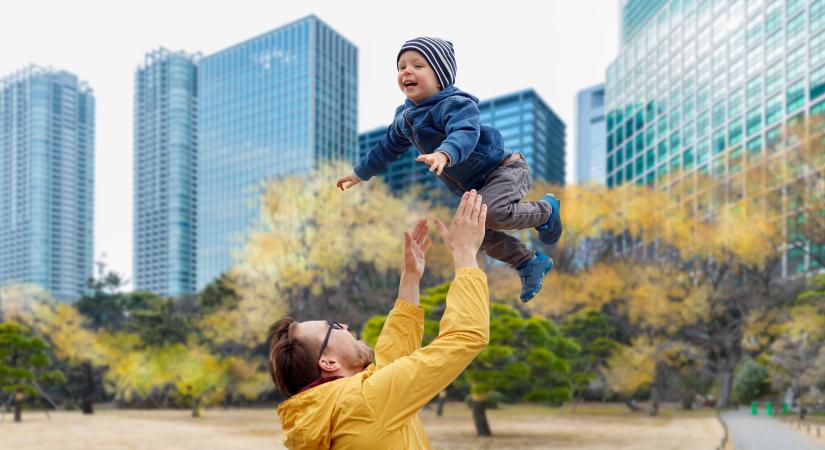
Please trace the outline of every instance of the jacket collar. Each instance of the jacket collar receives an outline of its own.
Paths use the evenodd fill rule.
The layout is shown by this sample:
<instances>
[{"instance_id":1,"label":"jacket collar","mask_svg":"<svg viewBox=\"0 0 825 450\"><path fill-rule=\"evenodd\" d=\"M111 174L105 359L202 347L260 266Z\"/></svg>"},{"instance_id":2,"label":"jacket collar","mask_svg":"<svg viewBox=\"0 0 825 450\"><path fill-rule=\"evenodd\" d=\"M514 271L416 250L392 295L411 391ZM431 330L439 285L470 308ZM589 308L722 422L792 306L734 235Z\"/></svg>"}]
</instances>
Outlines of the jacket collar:
<instances>
[{"instance_id":1,"label":"jacket collar","mask_svg":"<svg viewBox=\"0 0 825 450\"><path fill-rule=\"evenodd\" d=\"M453 85L451 85L444 89L443 89L436 94L424 100L418 104L409 99L405 100L405 107L421 107L430 106L437 103L447 97L461 93L463 92Z\"/></svg>"},{"instance_id":2,"label":"jacket collar","mask_svg":"<svg viewBox=\"0 0 825 450\"><path fill-rule=\"evenodd\" d=\"M295 395L299 394L312 388L344 377L340 376L329 376L327 377L322 377L318 379L306 386L297 393Z\"/></svg>"}]
</instances>

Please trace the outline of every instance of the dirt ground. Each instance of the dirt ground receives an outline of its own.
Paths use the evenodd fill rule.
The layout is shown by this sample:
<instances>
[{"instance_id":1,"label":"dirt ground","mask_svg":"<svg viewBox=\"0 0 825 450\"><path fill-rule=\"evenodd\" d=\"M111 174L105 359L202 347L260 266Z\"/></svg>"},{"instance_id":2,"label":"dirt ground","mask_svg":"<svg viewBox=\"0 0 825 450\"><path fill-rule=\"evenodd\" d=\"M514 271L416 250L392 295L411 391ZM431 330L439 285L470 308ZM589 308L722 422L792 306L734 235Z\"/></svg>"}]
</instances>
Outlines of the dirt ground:
<instances>
[{"instance_id":1,"label":"dirt ground","mask_svg":"<svg viewBox=\"0 0 825 450\"><path fill-rule=\"evenodd\" d=\"M633 414L623 411L620 406L593 406L578 408L576 412L532 406L511 406L488 412L494 438L476 437L469 411L463 404L449 404L444 417L438 418L431 409L421 413L433 448L445 450L479 449L714 449L719 443L724 430L710 411L685 414L663 412L663 417L651 418L641 413ZM274 406L273 409L207 410L201 419L191 419L187 411L174 410L148 411L98 409L94 416L84 416L78 412L51 412L49 420L42 411L24 411L23 423L13 423L9 414L0 425L0 447L18 450L85 449L130 449L141 450L158 449L193 450L226 449L240 450L283 449Z\"/></svg>"}]
</instances>

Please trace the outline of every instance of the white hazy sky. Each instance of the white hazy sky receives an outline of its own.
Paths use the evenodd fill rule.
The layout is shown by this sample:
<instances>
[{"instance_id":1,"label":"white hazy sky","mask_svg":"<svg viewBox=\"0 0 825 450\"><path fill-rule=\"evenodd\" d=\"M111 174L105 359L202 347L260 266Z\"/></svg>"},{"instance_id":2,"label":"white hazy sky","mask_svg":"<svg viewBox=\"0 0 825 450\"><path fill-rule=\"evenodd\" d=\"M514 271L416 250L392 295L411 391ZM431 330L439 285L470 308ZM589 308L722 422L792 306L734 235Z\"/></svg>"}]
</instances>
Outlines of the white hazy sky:
<instances>
[{"instance_id":1,"label":"white hazy sky","mask_svg":"<svg viewBox=\"0 0 825 450\"><path fill-rule=\"evenodd\" d=\"M139 1L31 0L6 3L0 21L0 78L31 63L72 72L91 85L96 96L95 256L106 253L108 268L132 278L132 172L133 74L147 51L162 46L172 50L199 51L207 55L310 14L317 15L359 48L358 130L365 131L390 122L395 107L404 99L396 85L394 64L398 49L405 40L422 35L438 36L454 42L458 69L456 85L483 100L532 86L567 125L567 165L568 181L573 172L575 92L603 81L606 68L618 52L618 0L470 1L279 1L143 0Z\"/></svg>"}]
</instances>

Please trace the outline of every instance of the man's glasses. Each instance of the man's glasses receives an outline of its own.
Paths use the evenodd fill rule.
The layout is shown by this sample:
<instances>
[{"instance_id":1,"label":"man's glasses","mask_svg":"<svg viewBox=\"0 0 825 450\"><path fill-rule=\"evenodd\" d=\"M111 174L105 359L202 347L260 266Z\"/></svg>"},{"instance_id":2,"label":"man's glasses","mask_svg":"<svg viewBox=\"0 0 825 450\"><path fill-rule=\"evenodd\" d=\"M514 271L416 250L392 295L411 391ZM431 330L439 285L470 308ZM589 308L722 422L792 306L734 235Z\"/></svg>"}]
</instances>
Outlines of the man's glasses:
<instances>
[{"instance_id":1,"label":"man's glasses","mask_svg":"<svg viewBox=\"0 0 825 450\"><path fill-rule=\"evenodd\" d=\"M322 345L320 350L319 359L321 358L328 344L331 333L333 329L342 330L345 328L339 323L334 321L327 320L329 327Z\"/></svg>"}]
</instances>

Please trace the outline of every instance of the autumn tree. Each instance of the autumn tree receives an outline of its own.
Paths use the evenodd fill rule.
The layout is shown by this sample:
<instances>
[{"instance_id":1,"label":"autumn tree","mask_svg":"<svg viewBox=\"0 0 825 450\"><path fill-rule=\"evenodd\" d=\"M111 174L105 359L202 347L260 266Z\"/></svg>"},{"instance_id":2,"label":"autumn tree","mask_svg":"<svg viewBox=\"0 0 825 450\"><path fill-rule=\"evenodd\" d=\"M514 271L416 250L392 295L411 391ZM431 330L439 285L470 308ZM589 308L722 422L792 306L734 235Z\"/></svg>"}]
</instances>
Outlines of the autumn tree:
<instances>
[{"instance_id":1,"label":"autumn tree","mask_svg":"<svg viewBox=\"0 0 825 450\"><path fill-rule=\"evenodd\" d=\"M233 273L241 299L238 309L258 309L267 322L287 311L299 320L304 318L333 317L340 321L360 325L375 311L389 309L398 280L397 250L403 230L420 217L431 217L433 213L426 204L415 201L412 195L396 197L378 180L360 184L357 188L341 192L334 186L335 174L349 171L344 165L322 167L307 176L294 176L266 184L261 197L261 217L259 225L246 236L244 248L238 253L238 265ZM430 252L428 276L441 281L447 277L451 266L448 254L442 244L435 244ZM254 329L265 331L266 325Z\"/></svg>"},{"instance_id":2,"label":"autumn tree","mask_svg":"<svg viewBox=\"0 0 825 450\"><path fill-rule=\"evenodd\" d=\"M93 403L101 398L103 390L103 375L107 363L106 354L99 341L97 333L87 327L87 319L72 306L64 304L45 303L37 306L33 319L33 325L44 338L48 340L56 358L66 364L68 381L66 385L70 395L78 402L84 414L94 414Z\"/></svg>"}]
</instances>

